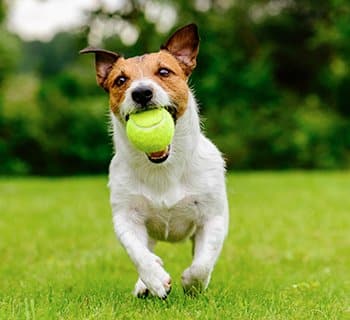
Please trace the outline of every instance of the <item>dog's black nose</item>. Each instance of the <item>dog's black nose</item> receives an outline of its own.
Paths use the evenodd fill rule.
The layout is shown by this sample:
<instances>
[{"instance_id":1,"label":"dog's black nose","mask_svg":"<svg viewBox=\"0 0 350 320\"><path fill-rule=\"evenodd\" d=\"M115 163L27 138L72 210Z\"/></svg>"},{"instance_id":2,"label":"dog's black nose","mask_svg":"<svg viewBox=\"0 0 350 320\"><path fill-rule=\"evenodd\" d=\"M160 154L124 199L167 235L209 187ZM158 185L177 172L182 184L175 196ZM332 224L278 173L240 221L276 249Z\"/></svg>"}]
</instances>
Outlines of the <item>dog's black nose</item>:
<instances>
[{"instance_id":1,"label":"dog's black nose","mask_svg":"<svg viewBox=\"0 0 350 320\"><path fill-rule=\"evenodd\" d=\"M153 95L153 92L151 88L146 86L142 86L137 88L132 91L132 98L134 101L142 106L146 106L148 102L152 99Z\"/></svg>"}]
</instances>

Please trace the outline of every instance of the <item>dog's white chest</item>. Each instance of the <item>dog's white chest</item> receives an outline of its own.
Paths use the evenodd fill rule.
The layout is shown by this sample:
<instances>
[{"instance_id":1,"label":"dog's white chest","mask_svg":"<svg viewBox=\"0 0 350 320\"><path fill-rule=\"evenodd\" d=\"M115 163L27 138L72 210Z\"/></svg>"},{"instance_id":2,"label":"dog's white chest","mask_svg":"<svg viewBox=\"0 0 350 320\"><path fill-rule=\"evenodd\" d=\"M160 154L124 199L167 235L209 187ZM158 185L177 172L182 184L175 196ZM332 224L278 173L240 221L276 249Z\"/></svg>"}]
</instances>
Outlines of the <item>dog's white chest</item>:
<instances>
[{"instance_id":1,"label":"dog's white chest","mask_svg":"<svg viewBox=\"0 0 350 320\"><path fill-rule=\"evenodd\" d=\"M195 230L198 222L199 216L198 201L192 196L187 196L171 206L167 206L165 202L156 203L148 200L144 200L147 202L147 209L144 216L145 221L145 225L150 236L157 240L162 240L174 242L179 241L191 236Z\"/></svg>"}]
</instances>

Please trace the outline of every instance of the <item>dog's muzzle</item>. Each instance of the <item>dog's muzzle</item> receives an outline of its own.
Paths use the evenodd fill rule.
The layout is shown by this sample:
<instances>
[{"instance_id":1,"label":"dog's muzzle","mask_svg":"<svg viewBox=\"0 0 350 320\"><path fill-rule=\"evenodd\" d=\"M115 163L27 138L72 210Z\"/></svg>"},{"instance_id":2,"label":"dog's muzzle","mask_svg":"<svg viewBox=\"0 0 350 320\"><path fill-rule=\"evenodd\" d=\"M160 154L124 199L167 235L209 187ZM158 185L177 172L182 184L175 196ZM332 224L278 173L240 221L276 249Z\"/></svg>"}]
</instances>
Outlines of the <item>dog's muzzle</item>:
<instances>
[{"instance_id":1,"label":"dog's muzzle","mask_svg":"<svg viewBox=\"0 0 350 320\"><path fill-rule=\"evenodd\" d=\"M134 105L134 109L132 109L131 113L136 112L140 112L148 110L154 108L159 108L159 103L156 98L153 87L148 85L143 84L138 86L131 91L131 95L132 101ZM165 162L168 158L170 154L170 150L171 148L169 144L166 149L151 153L148 154L146 153L148 159L153 163L159 164ZM171 115L173 119L176 125L177 113L177 109L176 105L171 104L163 106ZM126 114L124 119L127 123L130 114Z\"/></svg>"},{"instance_id":2,"label":"dog's muzzle","mask_svg":"<svg viewBox=\"0 0 350 320\"><path fill-rule=\"evenodd\" d=\"M146 107L151 101L153 97L153 90L151 87L147 86L139 86L133 90L131 94L133 101L137 104L142 107Z\"/></svg>"}]
</instances>

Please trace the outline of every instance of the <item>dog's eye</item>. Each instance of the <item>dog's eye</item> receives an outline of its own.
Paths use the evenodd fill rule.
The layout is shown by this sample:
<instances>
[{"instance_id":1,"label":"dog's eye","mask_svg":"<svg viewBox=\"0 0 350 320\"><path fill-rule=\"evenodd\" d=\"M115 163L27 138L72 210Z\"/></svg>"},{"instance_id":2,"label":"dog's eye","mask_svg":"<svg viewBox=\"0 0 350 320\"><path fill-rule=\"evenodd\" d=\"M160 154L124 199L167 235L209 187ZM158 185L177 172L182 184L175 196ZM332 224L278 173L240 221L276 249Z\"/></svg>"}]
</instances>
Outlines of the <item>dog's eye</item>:
<instances>
[{"instance_id":1,"label":"dog's eye","mask_svg":"<svg viewBox=\"0 0 350 320\"><path fill-rule=\"evenodd\" d=\"M119 87L123 85L127 80L127 77L123 76L118 76L114 82L116 86L117 85Z\"/></svg>"},{"instance_id":2,"label":"dog's eye","mask_svg":"<svg viewBox=\"0 0 350 320\"><path fill-rule=\"evenodd\" d=\"M169 69L165 68L161 68L158 70L158 74L162 77L169 77L169 76L171 72Z\"/></svg>"}]
</instances>

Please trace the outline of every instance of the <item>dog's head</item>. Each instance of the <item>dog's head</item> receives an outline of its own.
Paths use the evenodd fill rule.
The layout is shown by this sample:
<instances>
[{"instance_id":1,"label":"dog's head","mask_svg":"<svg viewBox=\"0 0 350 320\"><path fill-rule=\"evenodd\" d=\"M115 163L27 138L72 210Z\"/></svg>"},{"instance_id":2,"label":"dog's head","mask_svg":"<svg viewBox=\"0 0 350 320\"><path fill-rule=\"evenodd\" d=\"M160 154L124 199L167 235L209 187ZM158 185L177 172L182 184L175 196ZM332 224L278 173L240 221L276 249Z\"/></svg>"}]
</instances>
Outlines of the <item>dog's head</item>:
<instances>
[{"instance_id":1,"label":"dog's head","mask_svg":"<svg viewBox=\"0 0 350 320\"><path fill-rule=\"evenodd\" d=\"M115 116L125 124L130 114L136 112L159 106L164 106L171 114L175 121L185 113L188 104L189 90L187 82L188 78L196 65L196 59L199 47L199 36L196 24L190 24L180 29L174 33L164 45L162 45L159 52L146 54L126 59L118 54L110 51L94 48L87 48L80 51L80 53L95 53L95 58L96 76L97 82L105 91L109 93L110 107ZM166 159L167 154L164 154L162 158Z\"/></svg>"}]
</instances>

